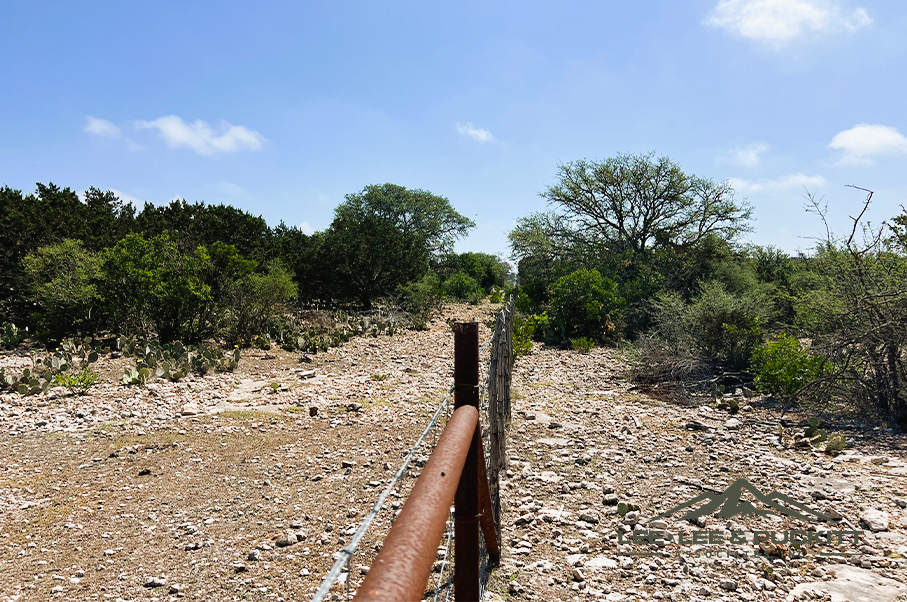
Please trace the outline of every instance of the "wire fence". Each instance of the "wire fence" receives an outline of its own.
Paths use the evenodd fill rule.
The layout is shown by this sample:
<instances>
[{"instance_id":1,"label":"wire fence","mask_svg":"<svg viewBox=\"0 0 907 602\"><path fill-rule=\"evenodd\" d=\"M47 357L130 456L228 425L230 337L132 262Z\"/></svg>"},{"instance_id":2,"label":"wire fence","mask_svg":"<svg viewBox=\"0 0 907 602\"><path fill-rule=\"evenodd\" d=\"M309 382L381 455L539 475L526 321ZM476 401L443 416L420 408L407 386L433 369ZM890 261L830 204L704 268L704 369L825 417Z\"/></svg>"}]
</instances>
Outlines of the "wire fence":
<instances>
[{"instance_id":1,"label":"wire fence","mask_svg":"<svg viewBox=\"0 0 907 602\"><path fill-rule=\"evenodd\" d=\"M497 532L500 542L500 504L499 473L506 468L506 435L510 420L510 381L512 373L512 334L514 299L512 295L506 306L497 314L494 334L479 350L480 362L489 351L479 386L479 395L483 445L491 498ZM312 598L312 602L323 602L344 572L349 575L350 561L367 531L384 506L385 500L392 492L429 434L434 431L432 447L437 443L440 426L439 419L449 420L455 386L451 387L437 408L425 429L409 451L393 477L379 496L371 511L366 515L347 546L338 552L334 563ZM454 538L455 511L451 508L444 538L446 542L437 577L433 580L433 588L426 592L426 597L436 602L449 600L454 589L451 557ZM480 551L480 600L484 598L490 572L489 557L484 537L479 529Z\"/></svg>"},{"instance_id":2,"label":"wire fence","mask_svg":"<svg viewBox=\"0 0 907 602\"><path fill-rule=\"evenodd\" d=\"M349 562L366 532L382 508L386 499L394 489L397 483L404 474L416 453L429 433L436 425L440 417L449 404L453 396L455 388L451 387L427 426L409 452L393 477L381 494L373 507L363 520L353 536L349 544L340 551L334 564L324 579L313 597L311 602L322 602L328 594L331 588L344 571L345 566L349 573Z\"/></svg>"}]
</instances>

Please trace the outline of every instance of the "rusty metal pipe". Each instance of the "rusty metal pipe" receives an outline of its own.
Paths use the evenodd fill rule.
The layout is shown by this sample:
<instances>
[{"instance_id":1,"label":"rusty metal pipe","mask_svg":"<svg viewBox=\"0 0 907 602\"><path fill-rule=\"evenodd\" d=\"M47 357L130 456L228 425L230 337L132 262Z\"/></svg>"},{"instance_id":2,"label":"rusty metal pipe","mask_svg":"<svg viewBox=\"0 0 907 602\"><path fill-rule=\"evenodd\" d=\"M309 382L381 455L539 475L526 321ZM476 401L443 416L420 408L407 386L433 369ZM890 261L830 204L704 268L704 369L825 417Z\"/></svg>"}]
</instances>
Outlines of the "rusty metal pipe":
<instances>
[{"instance_id":1,"label":"rusty metal pipe","mask_svg":"<svg viewBox=\"0 0 907 602\"><path fill-rule=\"evenodd\" d=\"M388 535L382 548L370 569L354 600L360 602L384 602L390 600L421 601L436 555L438 546L444 533L449 512L478 423L478 410L472 406L464 406L455 410L398 517Z\"/></svg>"}]
</instances>

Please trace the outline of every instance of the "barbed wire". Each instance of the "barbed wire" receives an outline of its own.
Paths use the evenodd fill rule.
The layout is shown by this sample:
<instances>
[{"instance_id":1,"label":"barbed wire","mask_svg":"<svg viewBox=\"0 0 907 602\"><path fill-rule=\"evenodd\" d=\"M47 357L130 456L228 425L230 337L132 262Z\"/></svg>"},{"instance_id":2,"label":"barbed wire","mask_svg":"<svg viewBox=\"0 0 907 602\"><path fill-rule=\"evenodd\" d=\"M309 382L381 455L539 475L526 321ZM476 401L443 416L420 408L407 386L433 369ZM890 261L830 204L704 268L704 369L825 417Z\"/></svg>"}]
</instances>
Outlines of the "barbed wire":
<instances>
[{"instance_id":1,"label":"barbed wire","mask_svg":"<svg viewBox=\"0 0 907 602\"><path fill-rule=\"evenodd\" d=\"M390 494L410 463L417 450L433 427L453 396L454 390L452 386L434 414L428 425L408 453L403 462L388 485L382 492L372 509L366 516L355 533L347 546L340 550L339 555L334 564L324 579L313 597L311 602L322 602L343 571L343 567L347 564L354 553L365 533L379 513L386 499Z\"/></svg>"},{"instance_id":2,"label":"barbed wire","mask_svg":"<svg viewBox=\"0 0 907 602\"><path fill-rule=\"evenodd\" d=\"M438 578L435 583L434 594L434 602L438 602L442 588L448 589L448 596L451 585L449 579L445 582L444 577L450 564L449 560L450 556L451 544L453 538L454 524L455 523L452 511L449 515L447 527L447 539L445 556L442 562ZM441 585L442 581L444 581L444 588Z\"/></svg>"}]
</instances>

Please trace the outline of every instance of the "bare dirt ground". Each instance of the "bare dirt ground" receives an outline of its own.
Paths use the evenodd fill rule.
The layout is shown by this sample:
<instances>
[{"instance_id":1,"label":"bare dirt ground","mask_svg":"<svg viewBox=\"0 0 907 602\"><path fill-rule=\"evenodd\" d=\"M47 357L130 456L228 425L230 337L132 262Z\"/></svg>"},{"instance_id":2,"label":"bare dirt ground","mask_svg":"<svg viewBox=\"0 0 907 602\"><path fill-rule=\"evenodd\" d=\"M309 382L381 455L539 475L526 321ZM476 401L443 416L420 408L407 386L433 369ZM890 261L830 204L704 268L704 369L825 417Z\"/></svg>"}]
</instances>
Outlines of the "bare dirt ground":
<instances>
[{"instance_id":1,"label":"bare dirt ground","mask_svg":"<svg viewBox=\"0 0 907 602\"><path fill-rule=\"evenodd\" d=\"M489 319L493 306L450 309L425 332L405 332L392 337L361 337L301 364L299 353L246 351L235 373L196 377L190 381L130 387L116 383L127 360L100 360L98 370L110 381L81 396L67 396L61 389L28 398L6 393L0 401L0 600L269 600L308 600L365 513L369 510L451 385L454 339L445 319ZM352 592L363 574L358 567L369 565L396 509L401 505L418 472L415 466L367 535L353 561ZM300 541L291 547L277 548L275 539L291 529ZM1 359L8 365L22 361L10 354ZM299 378L313 369L315 378Z\"/></svg>"},{"instance_id":2,"label":"bare dirt ground","mask_svg":"<svg viewBox=\"0 0 907 602\"><path fill-rule=\"evenodd\" d=\"M445 319L486 321L496 306L450 308L428 331L354 340L302 364L298 353L247 351L236 373L135 388L116 384L125 360L101 360L100 370L109 381L81 397L56 391L32 397L0 395L0 600L308 600L450 387L454 339ZM509 472L501 487L504 506L504 558L489 582L488 599L575 600L781 600L803 598L893 600L907 592L907 532L904 439L881 431L848 431L851 445L837 458L777 441L777 412L759 398L740 399L741 412L733 416L705 402L701 408L669 405L640 394L622 377L624 366L615 350L597 349L588 354L538 348L515 368ZM821 513L839 512L841 522L813 524L813 529L866 531L856 546L848 539L838 546L772 544L761 548L755 542L657 546L617 542L644 528L729 535L736 531L810 529L791 517L742 516L647 523L658 514L702 494L718 496L741 477L764 494L777 490ZM415 465L358 548L349 576L333 592L336 599L350 598L419 471ZM279 548L276 539L290 531L299 542ZM618 501L638 508L621 517ZM0 358L6 365L18 361L8 354ZM491 335L482 325L481 341Z\"/></svg>"}]
</instances>

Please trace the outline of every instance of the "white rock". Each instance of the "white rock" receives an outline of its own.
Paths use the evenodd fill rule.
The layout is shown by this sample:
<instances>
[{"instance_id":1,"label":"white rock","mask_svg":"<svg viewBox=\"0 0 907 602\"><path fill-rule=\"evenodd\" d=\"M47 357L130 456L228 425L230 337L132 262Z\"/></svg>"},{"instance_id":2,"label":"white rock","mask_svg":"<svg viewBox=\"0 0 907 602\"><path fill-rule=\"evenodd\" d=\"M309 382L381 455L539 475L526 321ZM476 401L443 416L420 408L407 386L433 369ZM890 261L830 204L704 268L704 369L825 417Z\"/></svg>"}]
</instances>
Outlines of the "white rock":
<instances>
[{"instance_id":1,"label":"white rock","mask_svg":"<svg viewBox=\"0 0 907 602\"><path fill-rule=\"evenodd\" d=\"M860 516L861 523L868 529L874 532L885 531L889 530L889 514L886 512L870 508L865 510Z\"/></svg>"},{"instance_id":2,"label":"white rock","mask_svg":"<svg viewBox=\"0 0 907 602\"><path fill-rule=\"evenodd\" d=\"M618 565L616 561L610 558L602 557L594 557L582 563L583 568L594 570L609 569L617 569Z\"/></svg>"},{"instance_id":3,"label":"white rock","mask_svg":"<svg viewBox=\"0 0 907 602\"><path fill-rule=\"evenodd\" d=\"M907 586L897 581L882 576L869 570L847 565L840 564L825 567L827 572L837 576L833 580L810 583L803 583L796 586L790 593L794 597L805 594L818 593L824 590L830 594L832 602L893 602L903 595L907 594Z\"/></svg>"},{"instance_id":4,"label":"white rock","mask_svg":"<svg viewBox=\"0 0 907 602\"><path fill-rule=\"evenodd\" d=\"M194 416L200 414L200 411L198 406L195 402L191 402L186 404L181 408L180 413L183 416Z\"/></svg>"},{"instance_id":5,"label":"white rock","mask_svg":"<svg viewBox=\"0 0 907 602\"><path fill-rule=\"evenodd\" d=\"M147 588L152 588L161 587L166 585L167 581L165 577L150 577L146 579L144 585Z\"/></svg>"}]
</instances>

